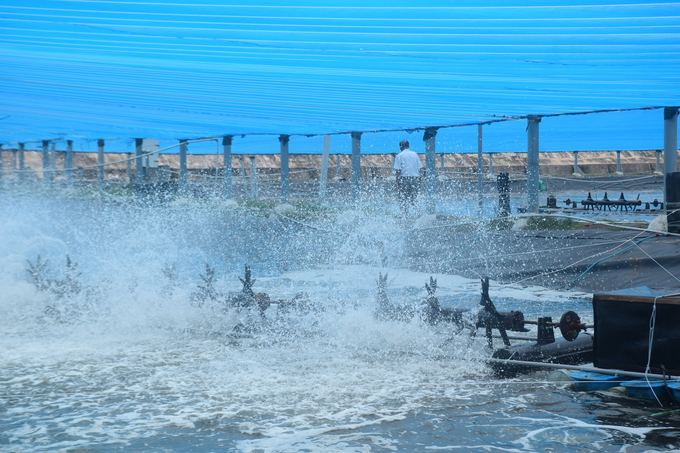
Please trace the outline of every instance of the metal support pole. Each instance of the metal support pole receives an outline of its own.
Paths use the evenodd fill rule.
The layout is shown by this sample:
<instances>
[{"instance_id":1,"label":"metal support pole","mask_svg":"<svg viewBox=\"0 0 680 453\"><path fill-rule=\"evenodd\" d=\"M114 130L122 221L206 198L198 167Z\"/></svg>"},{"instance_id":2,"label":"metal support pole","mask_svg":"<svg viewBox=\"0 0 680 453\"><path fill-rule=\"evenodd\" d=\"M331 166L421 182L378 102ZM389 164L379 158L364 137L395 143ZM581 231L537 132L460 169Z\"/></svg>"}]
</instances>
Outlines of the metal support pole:
<instances>
[{"instance_id":1,"label":"metal support pole","mask_svg":"<svg viewBox=\"0 0 680 453\"><path fill-rule=\"evenodd\" d=\"M483 212L483 125L479 123L478 128L478 173L478 208L480 217Z\"/></svg>"},{"instance_id":2,"label":"metal support pole","mask_svg":"<svg viewBox=\"0 0 680 453\"><path fill-rule=\"evenodd\" d=\"M436 151L435 140L437 129L435 128L427 128L424 133L423 140L425 141L426 153L426 176L425 180L426 198L426 210L427 214L435 214L436 180Z\"/></svg>"},{"instance_id":3,"label":"metal support pole","mask_svg":"<svg viewBox=\"0 0 680 453\"><path fill-rule=\"evenodd\" d=\"M256 160L255 156L250 156L250 188L251 198L255 201L258 197L257 175L256 166Z\"/></svg>"},{"instance_id":4,"label":"metal support pole","mask_svg":"<svg viewBox=\"0 0 680 453\"><path fill-rule=\"evenodd\" d=\"M668 174L678 172L677 150L678 146L677 137L677 131L678 107L666 107L664 110L664 192L664 201L667 202L667 184Z\"/></svg>"},{"instance_id":5,"label":"metal support pole","mask_svg":"<svg viewBox=\"0 0 680 453\"><path fill-rule=\"evenodd\" d=\"M281 191L281 203L287 203L289 198L289 143L290 135L279 135L280 149L280 158L281 162L280 169Z\"/></svg>"},{"instance_id":6,"label":"metal support pole","mask_svg":"<svg viewBox=\"0 0 680 453\"><path fill-rule=\"evenodd\" d=\"M72 187L73 183L73 140L67 140L67 147L65 156L64 161L64 166L66 175L67 185Z\"/></svg>"},{"instance_id":7,"label":"metal support pole","mask_svg":"<svg viewBox=\"0 0 680 453\"><path fill-rule=\"evenodd\" d=\"M361 132L352 132L351 135L352 140L351 151L351 186L352 202L355 203L359 201L360 197L361 164Z\"/></svg>"},{"instance_id":8,"label":"metal support pole","mask_svg":"<svg viewBox=\"0 0 680 453\"><path fill-rule=\"evenodd\" d=\"M661 150L656 150L656 169L655 173L658 174L662 174L660 170L660 160Z\"/></svg>"},{"instance_id":9,"label":"metal support pole","mask_svg":"<svg viewBox=\"0 0 680 453\"><path fill-rule=\"evenodd\" d=\"M179 154L180 160L179 159L180 169L180 174L179 191L182 196L186 196L187 192L187 146L188 148L187 140L180 140Z\"/></svg>"},{"instance_id":10,"label":"metal support pole","mask_svg":"<svg viewBox=\"0 0 680 453\"><path fill-rule=\"evenodd\" d=\"M224 160L223 167L224 165L224 197L227 199L231 199L232 195L232 157L231 152L232 140L232 136L225 136L222 141Z\"/></svg>"},{"instance_id":11,"label":"metal support pole","mask_svg":"<svg viewBox=\"0 0 680 453\"><path fill-rule=\"evenodd\" d=\"M137 185L143 183L143 164L141 156L143 152L143 139L139 138L135 138L135 157L136 155L135 164L135 172L136 170L135 181Z\"/></svg>"},{"instance_id":12,"label":"metal support pole","mask_svg":"<svg viewBox=\"0 0 680 453\"><path fill-rule=\"evenodd\" d=\"M103 190L104 186L104 140L99 138L98 143L98 187L100 191Z\"/></svg>"},{"instance_id":13,"label":"metal support pole","mask_svg":"<svg viewBox=\"0 0 680 453\"><path fill-rule=\"evenodd\" d=\"M52 142L51 144L50 155L50 182L52 183L54 180L56 172L55 173L56 152L56 143Z\"/></svg>"},{"instance_id":14,"label":"metal support pole","mask_svg":"<svg viewBox=\"0 0 680 453\"><path fill-rule=\"evenodd\" d=\"M324 141L322 155L322 159L320 179L319 192L319 202L324 203L326 199L326 190L328 174L328 170L330 146L330 135L324 135Z\"/></svg>"},{"instance_id":15,"label":"metal support pole","mask_svg":"<svg viewBox=\"0 0 680 453\"><path fill-rule=\"evenodd\" d=\"M540 116L531 115L527 119L528 122L527 127L528 136L527 181L528 207L528 212L538 213L539 197L539 125L541 120Z\"/></svg>"},{"instance_id":16,"label":"metal support pole","mask_svg":"<svg viewBox=\"0 0 680 453\"><path fill-rule=\"evenodd\" d=\"M489 176L493 176L493 153L489 153Z\"/></svg>"},{"instance_id":17,"label":"metal support pole","mask_svg":"<svg viewBox=\"0 0 680 453\"><path fill-rule=\"evenodd\" d=\"M49 140L43 140L42 143L43 173L42 171L43 179L43 184L49 184L49 174L48 170L49 166Z\"/></svg>"},{"instance_id":18,"label":"metal support pole","mask_svg":"<svg viewBox=\"0 0 680 453\"><path fill-rule=\"evenodd\" d=\"M342 155L338 154L336 156L337 161L337 165L336 167L337 169L336 178L339 179L341 178L341 156Z\"/></svg>"},{"instance_id":19,"label":"metal support pole","mask_svg":"<svg viewBox=\"0 0 680 453\"><path fill-rule=\"evenodd\" d=\"M621 167L621 160L620 162L621 151L616 151L617 155L617 169L616 174L622 174Z\"/></svg>"},{"instance_id":20,"label":"metal support pole","mask_svg":"<svg viewBox=\"0 0 680 453\"><path fill-rule=\"evenodd\" d=\"M127 153L127 159L128 159L126 163L127 164L126 171L126 177L128 182L131 182L131 178L132 160L132 153Z\"/></svg>"},{"instance_id":21,"label":"metal support pole","mask_svg":"<svg viewBox=\"0 0 680 453\"><path fill-rule=\"evenodd\" d=\"M24 171L24 158L25 144L23 143L19 143L19 180L22 184L23 183L25 178Z\"/></svg>"}]
</instances>

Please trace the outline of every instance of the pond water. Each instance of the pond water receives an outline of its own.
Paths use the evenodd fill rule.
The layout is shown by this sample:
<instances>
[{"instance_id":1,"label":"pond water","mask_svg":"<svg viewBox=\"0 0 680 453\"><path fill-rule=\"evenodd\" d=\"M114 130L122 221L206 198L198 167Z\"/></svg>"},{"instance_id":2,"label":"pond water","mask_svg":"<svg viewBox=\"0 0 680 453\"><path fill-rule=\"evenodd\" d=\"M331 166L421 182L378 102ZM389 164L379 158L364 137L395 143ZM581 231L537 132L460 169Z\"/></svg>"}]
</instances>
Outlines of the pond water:
<instances>
[{"instance_id":1,"label":"pond water","mask_svg":"<svg viewBox=\"0 0 680 453\"><path fill-rule=\"evenodd\" d=\"M0 451L233 451L238 452L339 451L679 451L680 413L651 402L636 401L616 393L580 394L545 370L504 380L495 376L483 361L490 354L481 335L475 340L447 325L431 326L416 316L405 322L376 320L376 279L387 272L386 293L393 304L417 306L426 295L424 283L437 278L437 294L444 305L477 310L480 282L452 275L431 275L398 267L400 223L387 213L380 217L376 207L366 207L367 214L345 211L324 220L308 220L309 229L273 229L265 213L244 212L223 203L178 202L162 206L142 206L129 201L109 201L2 193L0 197L0 381ZM521 309L529 319L575 309L586 322L593 320L588 294L561 292L539 287L499 286L492 281L490 295L500 310ZM206 262L215 273L211 286L221 295L241 291L245 264L252 264L255 292L267 293L272 300L292 299L302 291L311 308L286 315L273 304L263 317L249 308L240 310L215 303L196 303L197 292L209 279ZM37 256L49 261L43 273L49 287L40 291L26 268L38 268ZM70 277L79 289L60 293L55 288L67 280L66 255L71 259ZM347 239L332 239L319 233L320 229L345 231ZM380 266L380 252L393 245L389 268ZM237 324L247 327L248 335L232 335Z\"/></svg>"}]
</instances>

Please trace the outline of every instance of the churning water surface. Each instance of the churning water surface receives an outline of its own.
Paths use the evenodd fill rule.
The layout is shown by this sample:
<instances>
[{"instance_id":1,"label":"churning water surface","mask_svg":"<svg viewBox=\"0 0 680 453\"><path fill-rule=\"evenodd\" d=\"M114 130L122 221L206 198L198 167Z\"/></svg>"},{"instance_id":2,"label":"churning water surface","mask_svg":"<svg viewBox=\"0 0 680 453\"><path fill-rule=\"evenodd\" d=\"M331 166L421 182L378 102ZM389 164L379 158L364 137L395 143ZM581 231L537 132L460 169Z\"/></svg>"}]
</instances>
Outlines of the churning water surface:
<instances>
[{"instance_id":1,"label":"churning water surface","mask_svg":"<svg viewBox=\"0 0 680 453\"><path fill-rule=\"evenodd\" d=\"M322 221L308 220L307 227L271 224L264 212L255 213L218 202L176 202L159 206L141 205L129 200L110 200L3 193L0 197L0 441L1 451L322 451L669 451L680 448L680 417L677 412L614 394L580 394L541 371L511 379L496 378L482 360L490 354L482 338L470 342L468 332L424 323L416 316L408 322L378 321L374 316L377 274L388 274L387 293L394 304L416 304L426 296L424 285L431 275L400 268L399 221L368 206L366 213L337 211ZM529 319L575 309L586 321L593 320L587 295L551 291L542 287L501 287L492 283L491 296L500 310L521 309ZM272 300L289 299L306 292L309 309L283 315L272 305L266 315L195 301L209 276L206 262L214 272L212 287L222 294L240 291L245 263L253 265L254 292L266 292ZM438 281L437 296L447 305L476 310L479 299L479 282L450 275L433 275ZM38 290L27 268L37 268L47 260L43 275L51 289ZM70 278L79 289L60 293L54 286L67 281L66 255L71 261ZM232 335L235 325L245 326L246 334ZM330 230L343 232L340 238L324 236Z\"/></svg>"}]
</instances>

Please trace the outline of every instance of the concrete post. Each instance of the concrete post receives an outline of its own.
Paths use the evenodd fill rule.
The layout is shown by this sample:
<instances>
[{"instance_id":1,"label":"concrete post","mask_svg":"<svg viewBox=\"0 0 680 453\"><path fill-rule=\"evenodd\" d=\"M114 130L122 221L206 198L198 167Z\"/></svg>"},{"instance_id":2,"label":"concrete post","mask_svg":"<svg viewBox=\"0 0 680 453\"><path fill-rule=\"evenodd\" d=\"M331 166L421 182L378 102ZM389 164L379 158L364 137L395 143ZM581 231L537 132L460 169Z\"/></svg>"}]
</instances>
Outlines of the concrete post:
<instances>
[{"instance_id":1,"label":"concrete post","mask_svg":"<svg viewBox=\"0 0 680 453\"><path fill-rule=\"evenodd\" d=\"M49 174L48 170L49 166L49 140L42 140L42 153L43 173L42 171L43 177L43 184L50 184L49 178Z\"/></svg>"},{"instance_id":2,"label":"concrete post","mask_svg":"<svg viewBox=\"0 0 680 453\"><path fill-rule=\"evenodd\" d=\"M258 197L257 175L256 166L256 160L255 156L250 156L250 190L251 198L255 201Z\"/></svg>"},{"instance_id":3,"label":"concrete post","mask_svg":"<svg viewBox=\"0 0 680 453\"><path fill-rule=\"evenodd\" d=\"M666 107L664 110L664 191L664 201L667 201L666 196L667 190L668 174L678 172L677 151L678 146L677 137L677 129L678 107Z\"/></svg>"},{"instance_id":4,"label":"concrete post","mask_svg":"<svg viewBox=\"0 0 680 453\"><path fill-rule=\"evenodd\" d=\"M528 212L537 213L539 202L539 124L541 120L540 116L530 115L527 119L528 122L527 127L528 136L527 181L528 207Z\"/></svg>"},{"instance_id":5,"label":"concrete post","mask_svg":"<svg viewBox=\"0 0 680 453\"><path fill-rule=\"evenodd\" d=\"M182 196L186 196L187 192L187 146L188 148L187 140L180 140L179 154L180 174L179 191Z\"/></svg>"},{"instance_id":6,"label":"concrete post","mask_svg":"<svg viewBox=\"0 0 680 453\"><path fill-rule=\"evenodd\" d=\"M103 190L104 186L104 140L99 138L98 143L98 187L100 191Z\"/></svg>"},{"instance_id":7,"label":"concrete post","mask_svg":"<svg viewBox=\"0 0 680 453\"><path fill-rule=\"evenodd\" d=\"M493 153L489 153L489 176L493 176Z\"/></svg>"},{"instance_id":8,"label":"concrete post","mask_svg":"<svg viewBox=\"0 0 680 453\"><path fill-rule=\"evenodd\" d=\"M24 157L25 145L24 143L20 143L18 144L19 148L19 180L22 184L23 183L25 178L24 171L25 170L24 163Z\"/></svg>"},{"instance_id":9,"label":"concrete post","mask_svg":"<svg viewBox=\"0 0 680 453\"><path fill-rule=\"evenodd\" d=\"M241 171L242 181L244 189L244 192L246 192L245 187L246 173L245 169L243 156L240 156L239 160Z\"/></svg>"},{"instance_id":10,"label":"concrete post","mask_svg":"<svg viewBox=\"0 0 680 453\"><path fill-rule=\"evenodd\" d=\"M135 138L135 157L136 155L135 164L135 169L136 173L135 180L136 184L142 184L144 179L143 171L143 161L142 163L143 158L141 156L143 152L143 138Z\"/></svg>"},{"instance_id":11,"label":"concrete post","mask_svg":"<svg viewBox=\"0 0 680 453\"><path fill-rule=\"evenodd\" d=\"M478 165L478 207L479 215L481 216L483 212L483 125L479 123L478 128L478 157L477 161Z\"/></svg>"},{"instance_id":12,"label":"concrete post","mask_svg":"<svg viewBox=\"0 0 680 453\"><path fill-rule=\"evenodd\" d=\"M281 203L287 203L289 198L289 143L290 135L279 135L280 149L280 158L281 162L280 169L281 191Z\"/></svg>"},{"instance_id":13,"label":"concrete post","mask_svg":"<svg viewBox=\"0 0 680 453\"><path fill-rule=\"evenodd\" d=\"M151 173L150 160L150 156L146 153L149 151L143 148L143 154L144 154L142 158L143 166L143 170L144 182L146 183L150 183L151 181Z\"/></svg>"},{"instance_id":14,"label":"concrete post","mask_svg":"<svg viewBox=\"0 0 680 453\"><path fill-rule=\"evenodd\" d=\"M320 178L319 193L319 202L324 203L326 199L326 188L327 184L329 157L330 147L330 143L331 135L324 135L324 141L322 155L322 161Z\"/></svg>"},{"instance_id":15,"label":"concrete post","mask_svg":"<svg viewBox=\"0 0 680 453\"><path fill-rule=\"evenodd\" d=\"M578 166L578 151L574 151L574 171L572 176L580 177L582 175L579 173Z\"/></svg>"},{"instance_id":16,"label":"concrete post","mask_svg":"<svg viewBox=\"0 0 680 453\"><path fill-rule=\"evenodd\" d=\"M12 170L16 170L17 168L17 151L15 148L12 152Z\"/></svg>"},{"instance_id":17,"label":"concrete post","mask_svg":"<svg viewBox=\"0 0 680 453\"><path fill-rule=\"evenodd\" d=\"M65 156L64 161L65 174L68 187L73 185L73 140L67 140L67 147Z\"/></svg>"},{"instance_id":18,"label":"concrete post","mask_svg":"<svg viewBox=\"0 0 680 453\"><path fill-rule=\"evenodd\" d=\"M352 140L351 151L351 186L352 202L357 203L360 198L361 163L361 132L352 132L351 135Z\"/></svg>"},{"instance_id":19,"label":"concrete post","mask_svg":"<svg viewBox=\"0 0 680 453\"><path fill-rule=\"evenodd\" d=\"M656 169L655 174L662 174L662 172L660 170L660 160L661 150L656 150Z\"/></svg>"},{"instance_id":20,"label":"concrete post","mask_svg":"<svg viewBox=\"0 0 680 453\"><path fill-rule=\"evenodd\" d=\"M424 133L423 140L425 141L426 151L426 176L425 180L426 198L426 210L427 214L435 214L436 182L436 149L435 140L437 129L435 128L427 128Z\"/></svg>"},{"instance_id":21,"label":"concrete post","mask_svg":"<svg viewBox=\"0 0 680 453\"><path fill-rule=\"evenodd\" d=\"M664 208L666 213L667 225L667 232L676 234L680 233L680 172L669 172L665 174L665 199Z\"/></svg>"},{"instance_id":22,"label":"concrete post","mask_svg":"<svg viewBox=\"0 0 680 453\"><path fill-rule=\"evenodd\" d=\"M222 141L224 158L224 164L223 162L224 170L224 195L225 199L231 199L232 195L232 157L231 152L232 140L232 136L225 136Z\"/></svg>"},{"instance_id":23,"label":"concrete post","mask_svg":"<svg viewBox=\"0 0 680 453\"><path fill-rule=\"evenodd\" d=\"M53 182L55 177L56 171L55 172L56 162L56 143L52 142L51 144L50 151L50 182Z\"/></svg>"},{"instance_id":24,"label":"concrete post","mask_svg":"<svg viewBox=\"0 0 680 453\"><path fill-rule=\"evenodd\" d=\"M617 169L616 174L620 175L623 174L621 170L621 163L620 161L621 151L616 151L617 155Z\"/></svg>"}]
</instances>

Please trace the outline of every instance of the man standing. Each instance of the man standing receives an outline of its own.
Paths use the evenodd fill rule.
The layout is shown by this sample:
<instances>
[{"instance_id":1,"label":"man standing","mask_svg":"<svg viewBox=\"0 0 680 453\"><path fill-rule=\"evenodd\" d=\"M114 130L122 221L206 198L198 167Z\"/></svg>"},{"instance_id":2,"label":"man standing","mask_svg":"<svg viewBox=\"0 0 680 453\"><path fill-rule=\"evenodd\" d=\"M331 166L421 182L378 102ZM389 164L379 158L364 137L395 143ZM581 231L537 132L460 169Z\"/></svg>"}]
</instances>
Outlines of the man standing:
<instances>
[{"instance_id":1,"label":"man standing","mask_svg":"<svg viewBox=\"0 0 680 453\"><path fill-rule=\"evenodd\" d=\"M395 157L394 166L398 196L402 215L407 216L410 207L415 209L416 199L421 180L420 170L423 166L417 154L409 149L409 142L406 140L402 140L399 145L401 152Z\"/></svg>"}]
</instances>

